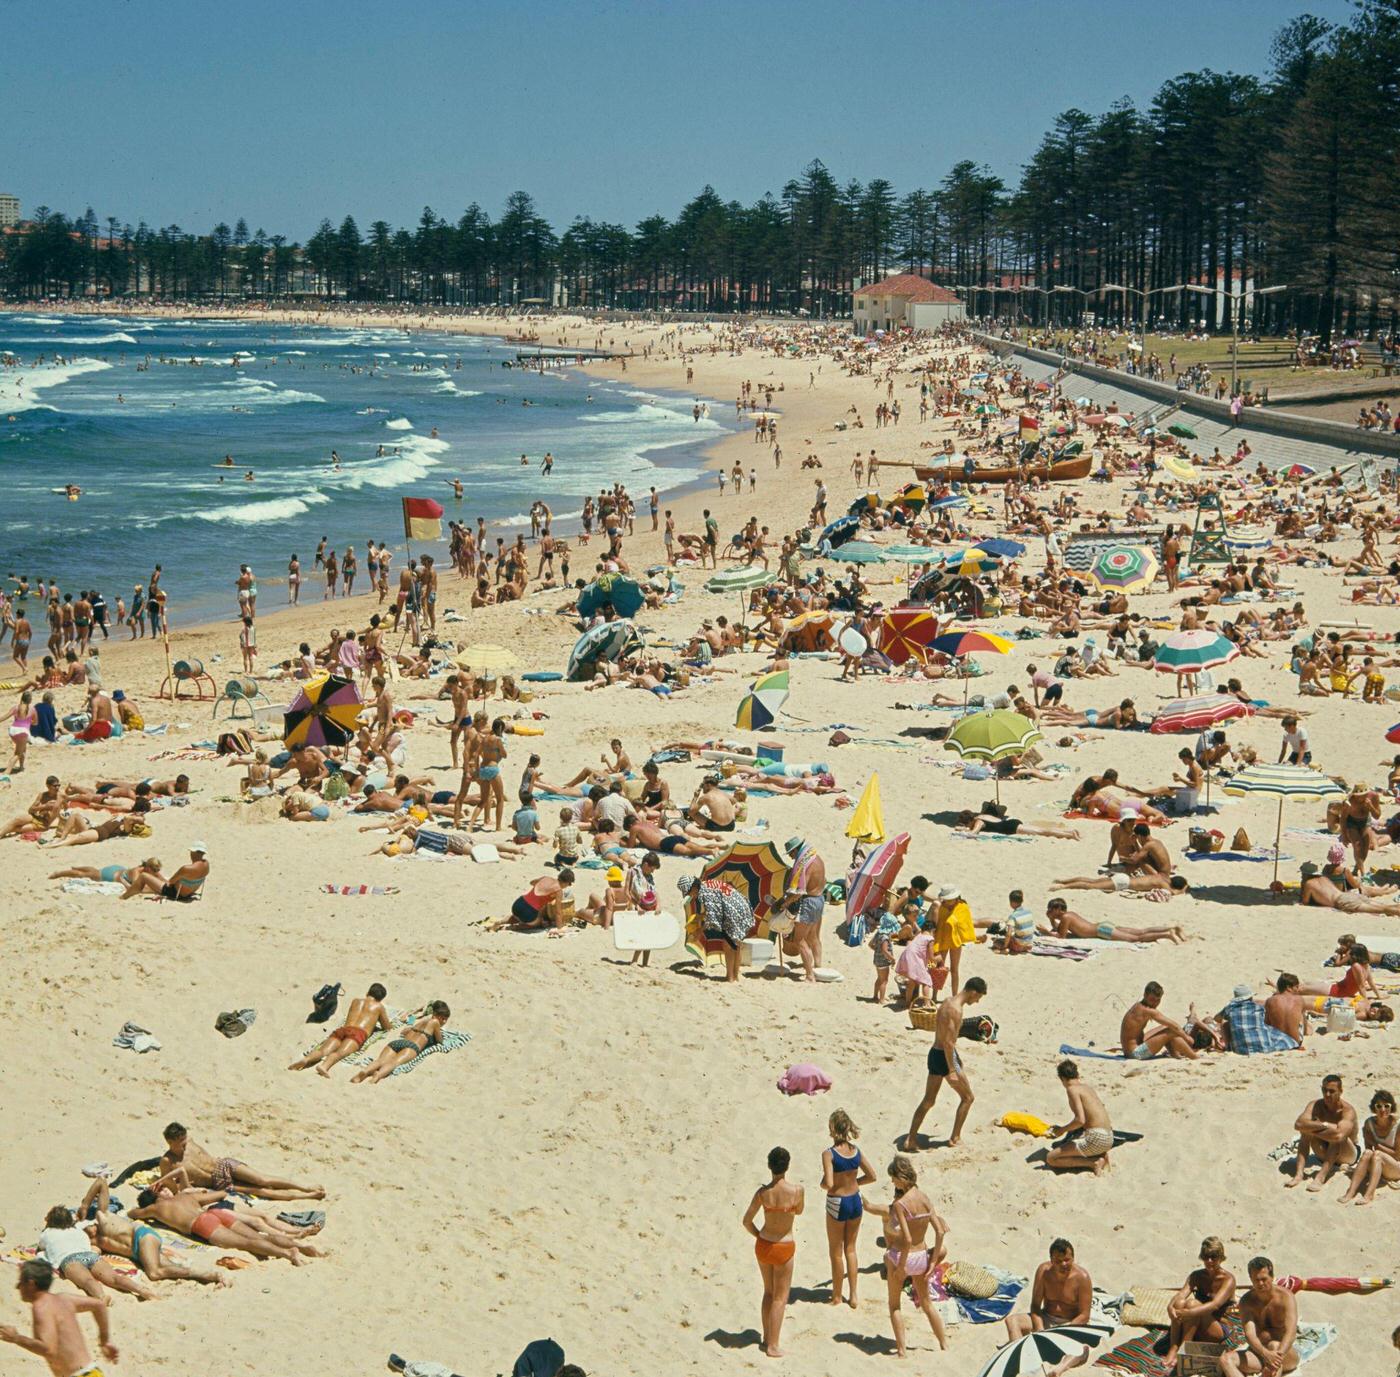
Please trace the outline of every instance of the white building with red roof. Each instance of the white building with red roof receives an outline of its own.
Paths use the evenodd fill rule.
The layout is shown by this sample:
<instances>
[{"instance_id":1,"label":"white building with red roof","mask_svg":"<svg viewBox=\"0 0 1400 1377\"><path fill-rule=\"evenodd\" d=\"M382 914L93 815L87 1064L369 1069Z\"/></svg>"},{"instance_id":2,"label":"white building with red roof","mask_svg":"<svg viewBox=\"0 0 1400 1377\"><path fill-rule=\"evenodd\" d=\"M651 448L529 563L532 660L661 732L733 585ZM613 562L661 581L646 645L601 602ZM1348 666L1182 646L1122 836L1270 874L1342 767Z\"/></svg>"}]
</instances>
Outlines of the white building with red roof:
<instances>
[{"instance_id":1,"label":"white building with red roof","mask_svg":"<svg viewBox=\"0 0 1400 1377\"><path fill-rule=\"evenodd\" d=\"M853 290L853 325L856 333L864 335L879 330L891 330L906 326L915 330L933 330L950 320L962 320L965 314L963 304L957 294L916 274L906 273L889 277Z\"/></svg>"}]
</instances>

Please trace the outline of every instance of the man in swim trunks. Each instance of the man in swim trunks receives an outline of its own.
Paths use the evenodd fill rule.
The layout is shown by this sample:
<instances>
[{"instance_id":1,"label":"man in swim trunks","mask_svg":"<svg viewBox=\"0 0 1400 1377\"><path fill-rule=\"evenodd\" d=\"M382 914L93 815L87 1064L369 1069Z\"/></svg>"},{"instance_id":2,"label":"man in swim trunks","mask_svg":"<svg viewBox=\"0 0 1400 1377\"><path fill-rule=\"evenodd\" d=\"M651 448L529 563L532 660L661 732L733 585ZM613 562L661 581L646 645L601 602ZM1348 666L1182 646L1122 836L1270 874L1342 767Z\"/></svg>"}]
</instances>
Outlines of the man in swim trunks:
<instances>
[{"instance_id":1,"label":"man in swim trunks","mask_svg":"<svg viewBox=\"0 0 1400 1377\"><path fill-rule=\"evenodd\" d=\"M671 824L664 829L637 815L632 820L627 836L627 846L658 852L663 855L677 855L685 857L709 857L724 849L726 843L692 833L688 834L685 826L679 822Z\"/></svg>"},{"instance_id":2,"label":"man in swim trunks","mask_svg":"<svg viewBox=\"0 0 1400 1377\"><path fill-rule=\"evenodd\" d=\"M290 1070L306 1069L314 1065L321 1076L328 1077L330 1069L341 1059L363 1048L370 1035L377 1029L387 1031L393 1026L382 1001L387 997L383 984L375 983L369 987L366 996L353 999L345 1023L309 1054L289 1066Z\"/></svg>"},{"instance_id":3,"label":"man in swim trunks","mask_svg":"<svg viewBox=\"0 0 1400 1377\"><path fill-rule=\"evenodd\" d=\"M22 1335L14 1326L0 1325L0 1339L44 1358L55 1377L104 1377L94 1364L77 1322L81 1313L91 1313L97 1327L100 1353L115 1364L120 1355L111 1340L108 1305L105 1299L51 1293L55 1273L47 1260L31 1259L20 1266L17 1288L20 1299L31 1307L33 1337Z\"/></svg>"},{"instance_id":4,"label":"man in swim trunks","mask_svg":"<svg viewBox=\"0 0 1400 1377\"><path fill-rule=\"evenodd\" d=\"M1057 899L1047 902L1047 916L1054 929L1054 935L1063 938L1096 939L1105 941L1148 942L1168 940L1178 943L1185 942L1184 931L1178 926L1166 926L1147 928L1122 927L1106 921L1095 923L1067 908L1065 901Z\"/></svg>"},{"instance_id":5,"label":"man in swim trunks","mask_svg":"<svg viewBox=\"0 0 1400 1377\"><path fill-rule=\"evenodd\" d=\"M690 821L709 833L732 833L735 829L735 813L732 800L720 787L720 776L712 774L705 777L688 811Z\"/></svg>"},{"instance_id":6,"label":"man in swim trunks","mask_svg":"<svg viewBox=\"0 0 1400 1377\"><path fill-rule=\"evenodd\" d=\"M1088 1323L1092 1306L1092 1282L1087 1270L1077 1264L1073 1245L1065 1239L1057 1238L1050 1245L1049 1260L1039 1265L1033 1281L1029 1313L1007 1315L1005 1322L1010 1339L1014 1341L1040 1330Z\"/></svg>"},{"instance_id":7,"label":"man in swim trunks","mask_svg":"<svg viewBox=\"0 0 1400 1377\"><path fill-rule=\"evenodd\" d=\"M1107 893L1148 893L1159 892L1168 897L1188 892L1190 886L1185 877L1176 875L1166 876L1151 870L1136 875L1084 876L1056 880L1051 888L1097 891ZM1150 940L1146 939L1123 939L1128 940ZM1078 935L1095 935L1091 933Z\"/></svg>"},{"instance_id":8,"label":"man in swim trunks","mask_svg":"<svg viewBox=\"0 0 1400 1377\"><path fill-rule=\"evenodd\" d=\"M90 1187L78 1211L79 1220L90 1219L95 1227L97 1243L103 1252L130 1261L154 1281L187 1279L224 1287L231 1285L231 1278L208 1258L196 1252L164 1248L159 1233L148 1225L133 1221L129 1215L112 1211L110 1191L106 1178L98 1178Z\"/></svg>"},{"instance_id":9,"label":"man in swim trunks","mask_svg":"<svg viewBox=\"0 0 1400 1377\"><path fill-rule=\"evenodd\" d=\"M1333 909L1350 914L1378 914L1388 916L1400 915L1400 903L1391 899L1369 895L1357 890L1342 891L1327 875L1319 873L1315 862L1305 862L1300 870L1301 882L1299 893L1299 904Z\"/></svg>"},{"instance_id":10,"label":"man in swim trunks","mask_svg":"<svg viewBox=\"0 0 1400 1377\"><path fill-rule=\"evenodd\" d=\"M223 1190L186 1188L175 1191L168 1185L159 1182L138 1194L138 1206L129 1212L130 1219L139 1223L149 1221L206 1242L219 1249L244 1251L261 1258L281 1258L299 1267L305 1257L320 1257L323 1253L292 1234L275 1228L253 1215L242 1215L229 1208Z\"/></svg>"},{"instance_id":11,"label":"man in swim trunks","mask_svg":"<svg viewBox=\"0 0 1400 1377\"><path fill-rule=\"evenodd\" d=\"M1114 1141L1110 1118L1097 1093L1081 1081L1078 1066L1073 1060L1065 1059L1057 1067L1057 1075L1066 1092L1073 1117L1066 1124L1054 1127L1052 1131L1055 1137L1076 1133L1080 1135L1050 1149L1044 1161L1050 1169L1076 1169L1091 1168L1097 1177L1109 1168L1109 1155Z\"/></svg>"},{"instance_id":12,"label":"man in swim trunks","mask_svg":"<svg viewBox=\"0 0 1400 1377\"><path fill-rule=\"evenodd\" d=\"M450 1014L450 1007L443 1001L437 1000L429 1003L412 1024L400 1027L398 1036L391 1039L372 1065L363 1069L351 1078L351 1083L378 1083L398 1069L419 1057L431 1047L442 1042L446 1021Z\"/></svg>"},{"instance_id":13,"label":"man in swim trunks","mask_svg":"<svg viewBox=\"0 0 1400 1377\"><path fill-rule=\"evenodd\" d=\"M235 1184L248 1194L276 1200L321 1199L325 1196L324 1187L303 1185L265 1176L234 1158L214 1159L208 1152L189 1138L187 1129L178 1122L172 1122L163 1131L166 1149L159 1162L159 1170L164 1175L181 1166L185 1168L193 1187L210 1187L222 1191L233 1189Z\"/></svg>"},{"instance_id":14,"label":"man in swim trunks","mask_svg":"<svg viewBox=\"0 0 1400 1377\"><path fill-rule=\"evenodd\" d=\"M25 813L13 819L0 830L0 838L18 835L25 832L42 831L53 825L63 807L63 788L59 777L51 775L46 778L44 787L31 803Z\"/></svg>"},{"instance_id":15,"label":"man in swim trunks","mask_svg":"<svg viewBox=\"0 0 1400 1377\"><path fill-rule=\"evenodd\" d=\"M1250 1288L1238 1300L1239 1317L1243 1323L1245 1342L1240 1348L1222 1353L1217 1361L1225 1377L1238 1377L1242 1374L1264 1373L1276 1377L1297 1369L1300 1361L1295 1345L1297 1330L1296 1296L1275 1283L1273 1263L1267 1257L1257 1256L1249 1262Z\"/></svg>"},{"instance_id":16,"label":"man in swim trunks","mask_svg":"<svg viewBox=\"0 0 1400 1377\"><path fill-rule=\"evenodd\" d=\"M1311 1101L1293 1125L1300 1136L1294 1175L1286 1184L1290 1188L1296 1187L1303 1179L1310 1153L1321 1158L1321 1168L1309 1188L1310 1192L1319 1192L1336 1170L1350 1167L1360 1156L1358 1118L1354 1107L1343 1098L1343 1085L1341 1076L1333 1073L1323 1077L1321 1098Z\"/></svg>"},{"instance_id":17,"label":"man in swim trunks","mask_svg":"<svg viewBox=\"0 0 1400 1377\"><path fill-rule=\"evenodd\" d=\"M1124 1014L1120 1027L1120 1043L1124 1057L1142 1060L1151 1059L1167 1049L1173 1058L1196 1059L1196 1053L1183 1027L1158 1011L1164 993L1163 986L1152 980L1144 988L1142 997ZM1148 1023L1157 1025L1148 1031Z\"/></svg>"},{"instance_id":18,"label":"man in swim trunks","mask_svg":"<svg viewBox=\"0 0 1400 1377\"><path fill-rule=\"evenodd\" d=\"M933 1108L944 1080L948 1082L960 1098L948 1146L958 1145L962 1128L975 1098L956 1049L965 1010L980 1001L987 993L987 983L980 977L971 977L960 992L944 1001L936 1016L934 1044L928 1052L927 1076L924 1094L915 1111L901 1150L907 1153L919 1151L918 1130L925 1116Z\"/></svg>"}]
</instances>

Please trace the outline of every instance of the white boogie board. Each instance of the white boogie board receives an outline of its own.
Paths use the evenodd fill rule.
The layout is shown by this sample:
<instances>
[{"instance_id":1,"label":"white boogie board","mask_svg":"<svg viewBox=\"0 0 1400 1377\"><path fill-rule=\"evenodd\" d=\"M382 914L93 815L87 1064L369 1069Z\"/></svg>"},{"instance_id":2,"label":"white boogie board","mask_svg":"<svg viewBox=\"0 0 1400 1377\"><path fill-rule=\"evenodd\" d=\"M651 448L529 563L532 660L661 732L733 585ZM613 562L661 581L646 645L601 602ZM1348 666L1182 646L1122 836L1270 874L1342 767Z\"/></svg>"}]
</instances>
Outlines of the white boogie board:
<instances>
[{"instance_id":1,"label":"white boogie board","mask_svg":"<svg viewBox=\"0 0 1400 1377\"><path fill-rule=\"evenodd\" d=\"M621 911L615 914L612 929L615 950L631 952L666 949L678 943L682 935L681 923L675 916L662 912Z\"/></svg>"}]
</instances>

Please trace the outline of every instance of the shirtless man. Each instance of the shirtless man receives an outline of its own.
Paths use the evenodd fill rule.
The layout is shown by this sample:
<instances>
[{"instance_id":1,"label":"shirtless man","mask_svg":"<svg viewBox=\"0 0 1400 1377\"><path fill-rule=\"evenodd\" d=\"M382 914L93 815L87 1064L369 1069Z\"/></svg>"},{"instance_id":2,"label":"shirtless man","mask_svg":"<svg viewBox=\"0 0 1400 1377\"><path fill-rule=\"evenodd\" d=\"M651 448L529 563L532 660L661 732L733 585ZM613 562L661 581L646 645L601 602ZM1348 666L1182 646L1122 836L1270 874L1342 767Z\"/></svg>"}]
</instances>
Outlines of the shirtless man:
<instances>
[{"instance_id":1,"label":"shirtless man","mask_svg":"<svg viewBox=\"0 0 1400 1377\"><path fill-rule=\"evenodd\" d=\"M1343 891L1327 876L1316 872L1315 863L1305 863L1301 869L1302 879L1299 892L1299 903L1305 906L1314 906L1333 909L1350 914L1379 914L1389 916L1400 916L1400 902L1370 895L1355 890Z\"/></svg>"},{"instance_id":2,"label":"shirtless man","mask_svg":"<svg viewBox=\"0 0 1400 1377\"><path fill-rule=\"evenodd\" d=\"M1173 1058L1196 1059L1196 1053L1182 1026L1159 1012L1159 1008L1164 992L1160 984L1152 980L1145 986L1142 997L1124 1014L1120 1028L1120 1044L1125 1058L1144 1060L1152 1059L1166 1049ZM1148 1023L1157 1025L1148 1031Z\"/></svg>"},{"instance_id":3,"label":"shirtless man","mask_svg":"<svg viewBox=\"0 0 1400 1377\"><path fill-rule=\"evenodd\" d=\"M1321 1098L1311 1102L1297 1119L1294 1126L1300 1136L1294 1176L1286 1185L1295 1188L1303 1179L1309 1156L1314 1153L1321 1159L1321 1167L1309 1188L1309 1192L1319 1192L1336 1169L1349 1167L1359 1156L1357 1140L1359 1131L1356 1110L1342 1098L1342 1078L1333 1072L1323 1078Z\"/></svg>"},{"instance_id":4,"label":"shirtless man","mask_svg":"<svg viewBox=\"0 0 1400 1377\"><path fill-rule=\"evenodd\" d=\"M666 855L678 855L684 857L709 857L724 849L725 844L717 840L689 834L679 822L664 828L638 815L633 818L627 834L627 845Z\"/></svg>"},{"instance_id":5,"label":"shirtless man","mask_svg":"<svg viewBox=\"0 0 1400 1377\"><path fill-rule=\"evenodd\" d=\"M275 1200L324 1199L325 1189L319 1186L301 1186L289 1181L267 1177L234 1158L213 1159L207 1151L190 1139L186 1127L173 1121L163 1131L166 1149L159 1162L159 1170L164 1175L180 1165L185 1167L192 1185L226 1191L240 1185L247 1194Z\"/></svg>"},{"instance_id":6,"label":"shirtless man","mask_svg":"<svg viewBox=\"0 0 1400 1377\"><path fill-rule=\"evenodd\" d=\"M720 787L720 776L710 775L705 777L688 811L689 820L707 832L716 833L732 833L735 829L735 811L731 798Z\"/></svg>"},{"instance_id":7,"label":"shirtless man","mask_svg":"<svg viewBox=\"0 0 1400 1377\"><path fill-rule=\"evenodd\" d=\"M1011 1341L1022 1339L1033 1332L1062 1326L1087 1324L1092 1306L1092 1281L1087 1271L1076 1263L1074 1246L1065 1238L1057 1238L1050 1244L1048 1261L1041 1263L1034 1276L1028 1314L1011 1314L1004 1319Z\"/></svg>"},{"instance_id":8,"label":"shirtless man","mask_svg":"<svg viewBox=\"0 0 1400 1377\"><path fill-rule=\"evenodd\" d=\"M1185 941L1183 930L1178 926L1164 926L1148 928L1123 927L1109 922L1094 923L1076 912L1067 908L1066 900L1052 899L1047 904L1046 915L1054 930L1054 936L1129 942L1151 942L1168 940L1178 944ZM1056 886L1070 888L1090 888L1061 880ZM1138 881L1141 877L1130 877L1119 875L1112 879ZM1103 877L1106 885L1110 877Z\"/></svg>"},{"instance_id":9,"label":"shirtless man","mask_svg":"<svg viewBox=\"0 0 1400 1377\"><path fill-rule=\"evenodd\" d=\"M762 1277L763 1295L761 1306L762 1349L771 1359L785 1356L779 1345L793 1269L795 1242L792 1236L795 1218L805 1209L805 1188L785 1180L790 1163L790 1153L780 1146L769 1151L767 1162L771 1182L755 1191L743 1219L743 1226L755 1241L755 1253ZM760 1228L755 1221L760 1208L764 1213L764 1222Z\"/></svg>"},{"instance_id":10,"label":"shirtless man","mask_svg":"<svg viewBox=\"0 0 1400 1377\"><path fill-rule=\"evenodd\" d=\"M928 1054L928 1072L924 1094L914 1113L909 1130L900 1148L906 1153L919 1151L918 1131L925 1116L933 1107L945 1079L960 1097L948 1146L959 1145L961 1131L975 1098L970 1083L955 1048L966 1008L978 1003L987 993L986 980L974 976L967 981L959 993L946 999L938 1011L935 1024L935 1041Z\"/></svg>"},{"instance_id":11,"label":"shirtless man","mask_svg":"<svg viewBox=\"0 0 1400 1377\"><path fill-rule=\"evenodd\" d=\"M351 1079L351 1083L378 1083L391 1075L396 1069L407 1064L423 1054L431 1047L442 1042L446 1021L450 1016L450 1007L440 999L429 1003L415 1018L413 1024L401 1026L396 1037L391 1039L373 1064L357 1072Z\"/></svg>"},{"instance_id":12,"label":"shirtless man","mask_svg":"<svg viewBox=\"0 0 1400 1377\"><path fill-rule=\"evenodd\" d=\"M318 792L321 783L329 774L325 756L318 747L307 745L291 752L290 757L272 776L274 781L289 771L295 770L302 788Z\"/></svg>"},{"instance_id":13,"label":"shirtless man","mask_svg":"<svg viewBox=\"0 0 1400 1377\"><path fill-rule=\"evenodd\" d=\"M353 998L345 1022L313 1051L288 1067L294 1071L316 1066L319 1075L329 1077L330 1069L341 1059L363 1048L370 1035L377 1029L388 1031L392 1025L389 1015L382 1001L386 998L386 989L382 984L374 983L368 989L366 996Z\"/></svg>"},{"instance_id":14,"label":"shirtless man","mask_svg":"<svg viewBox=\"0 0 1400 1377\"><path fill-rule=\"evenodd\" d=\"M1056 1137L1076 1133L1080 1135L1049 1150L1045 1160L1047 1168L1076 1170L1090 1167L1096 1176L1102 1175L1110 1167L1109 1156L1114 1141L1110 1118L1097 1093L1081 1081L1078 1067L1074 1061L1066 1059L1057 1067L1057 1075L1066 1092L1072 1117L1066 1124L1053 1127L1052 1132Z\"/></svg>"},{"instance_id":15,"label":"shirtless man","mask_svg":"<svg viewBox=\"0 0 1400 1377\"><path fill-rule=\"evenodd\" d=\"M219 1249L244 1251L261 1258L280 1258L300 1267L305 1257L321 1257L323 1253L292 1234L276 1229L257 1218L236 1213L228 1207L223 1190L187 1188L175 1192L169 1185L159 1182L138 1194L138 1206L128 1214L137 1223L152 1222L206 1242Z\"/></svg>"},{"instance_id":16,"label":"shirtless man","mask_svg":"<svg viewBox=\"0 0 1400 1377\"><path fill-rule=\"evenodd\" d=\"M447 677L446 685L452 704L452 716L450 732L451 765L455 770L458 766L459 746L463 733L471 728L471 702L474 683L469 675L452 674Z\"/></svg>"},{"instance_id":17,"label":"shirtless man","mask_svg":"<svg viewBox=\"0 0 1400 1377\"><path fill-rule=\"evenodd\" d=\"M111 1210L110 1190L106 1179L97 1179L90 1187L79 1209L78 1217L86 1220L90 1207L95 1207L89 1227L95 1229L97 1243L101 1251L134 1263L153 1281L187 1279L223 1287L231 1286L232 1280L225 1271L214 1265L213 1259L195 1252L179 1249L166 1249L157 1231L133 1221L129 1215Z\"/></svg>"},{"instance_id":18,"label":"shirtless man","mask_svg":"<svg viewBox=\"0 0 1400 1377\"><path fill-rule=\"evenodd\" d=\"M54 1295L51 1291L55 1271L46 1260L34 1259L21 1264L17 1286L20 1299L31 1307L33 1335L29 1338L10 1325L0 1326L0 1339L44 1358L55 1377L104 1377L93 1363L78 1323L78 1316L83 1313L91 1314L97 1326L100 1353L112 1363L118 1362L119 1352L111 1341L108 1302L87 1296Z\"/></svg>"},{"instance_id":19,"label":"shirtless man","mask_svg":"<svg viewBox=\"0 0 1400 1377\"><path fill-rule=\"evenodd\" d=\"M1150 871L1146 871L1135 875L1088 876L1072 877L1056 880L1051 888L1094 891L1106 893L1137 893L1160 892L1170 896L1189 892L1189 883L1184 876L1174 875L1169 876ZM1156 938L1126 938L1121 940L1161 940Z\"/></svg>"},{"instance_id":20,"label":"shirtless man","mask_svg":"<svg viewBox=\"0 0 1400 1377\"><path fill-rule=\"evenodd\" d=\"M1297 975L1285 971L1278 976L1275 992L1264 1001L1264 1017L1267 1024L1278 1029L1294 1040L1300 1048L1304 1045L1307 1029L1303 1000L1298 993L1299 979Z\"/></svg>"},{"instance_id":21,"label":"shirtless man","mask_svg":"<svg viewBox=\"0 0 1400 1377\"><path fill-rule=\"evenodd\" d=\"M1133 825L1133 845L1126 851L1120 847L1120 857L1130 874L1156 875L1170 877L1173 872L1173 864L1166 847L1160 840L1153 838L1151 829L1146 823L1138 822Z\"/></svg>"},{"instance_id":22,"label":"shirtless man","mask_svg":"<svg viewBox=\"0 0 1400 1377\"><path fill-rule=\"evenodd\" d=\"M1245 1347L1222 1353L1217 1361L1226 1377L1258 1373L1274 1377L1293 1371L1299 1364L1299 1356L1294 1346L1297 1330L1296 1300L1293 1294L1276 1285L1273 1264L1267 1257L1257 1256L1249 1262L1250 1287L1239 1300L1239 1314L1244 1326Z\"/></svg>"},{"instance_id":23,"label":"shirtless man","mask_svg":"<svg viewBox=\"0 0 1400 1377\"><path fill-rule=\"evenodd\" d=\"M421 567L419 572L418 583L421 605L424 609L429 631L436 631L436 607L438 584L438 578L432 555L424 555L421 559Z\"/></svg>"},{"instance_id":24,"label":"shirtless man","mask_svg":"<svg viewBox=\"0 0 1400 1377\"><path fill-rule=\"evenodd\" d=\"M62 808L63 787L58 776L51 775L46 778L44 787L31 803L26 812L8 822L0 831L0 838L15 836L24 832L43 831L54 823Z\"/></svg>"}]
</instances>

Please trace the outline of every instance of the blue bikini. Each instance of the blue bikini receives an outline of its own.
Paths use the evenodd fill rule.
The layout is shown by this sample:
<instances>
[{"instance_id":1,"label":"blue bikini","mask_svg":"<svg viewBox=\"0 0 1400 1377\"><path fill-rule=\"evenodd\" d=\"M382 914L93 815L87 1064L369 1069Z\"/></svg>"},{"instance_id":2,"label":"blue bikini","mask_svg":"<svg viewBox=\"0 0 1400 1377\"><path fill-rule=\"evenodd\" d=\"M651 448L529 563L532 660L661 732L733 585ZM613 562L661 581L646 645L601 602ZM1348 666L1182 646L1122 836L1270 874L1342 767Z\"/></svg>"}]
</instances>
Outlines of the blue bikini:
<instances>
[{"instance_id":1,"label":"blue bikini","mask_svg":"<svg viewBox=\"0 0 1400 1377\"><path fill-rule=\"evenodd\" d=\"M828 1194L826 1198L826 1213L830 1219L842 1222L859 1219L863 1214L863 1203L859 1190L850 1195ZM841 1156L833 1146L831 1153L833 1174L858 1171L863 1157L858 1148L852 1157Z\"/></svg>"}]
</instances>

